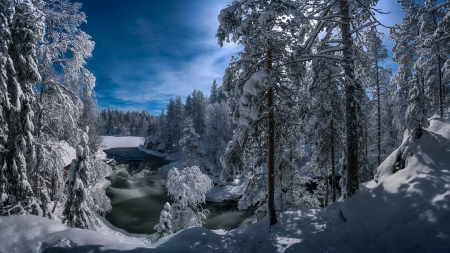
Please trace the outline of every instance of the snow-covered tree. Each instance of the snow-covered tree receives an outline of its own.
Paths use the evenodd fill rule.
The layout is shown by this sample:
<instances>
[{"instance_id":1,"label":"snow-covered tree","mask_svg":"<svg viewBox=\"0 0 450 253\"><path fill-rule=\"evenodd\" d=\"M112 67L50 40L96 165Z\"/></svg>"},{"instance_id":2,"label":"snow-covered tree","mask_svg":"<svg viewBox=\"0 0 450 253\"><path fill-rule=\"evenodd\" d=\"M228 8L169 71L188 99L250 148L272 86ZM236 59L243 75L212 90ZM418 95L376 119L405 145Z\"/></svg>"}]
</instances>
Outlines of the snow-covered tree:
<instances>
[{"instance_id":1,"label":"snow-covered tree","mask_svg":"<svg viewBox=\"0 0 450 253\"><path fill-rule=\"evenodd\" d=\"M105 216L112 208L110 199L108 198L104 189L101 185L105 182L105 175L109 175L112 174L112 168L108 165L101 159L95 157L88 160L89 174L87 187L85 187L87 197L86 202L90 210L95 212L100 215Z\"/></svg>"},{"instance_id":2,"label":"snow-covered tree","mask_svg":"<svg viewBox=\"0 0 450 253\"><path fill-rule=\"evenodd\" d=\"M220 23L216 36L221 47L224 41L242 44L244 48L239 54L239 58L231 62L225 73L223 87L234 122L239 125L235 137L225 155L224 162L235 162L240 160L229 156L236 152L231 148L244 148L253 154L248 159L257 161L252 174L259 179L255 179L254 189L246 188L250 192L257 192L247 196L268 196L264 201L259 201L260 206L267 205L269 219L271 226L277 222L275 210L275 151L277 143L275 131L276 117L280 115L276 110L280 107L279 102L283 100L279 97L289 93L288 89L285 84L284 65L290 55L288 44L296 40L290 32L291 16L294 4L289 1L275 1L234 1L232 5L222 10L218 18ZM230 164L223 164L226 174L230 175ZM264 192L262 185L267 185L266 192ZM266 178L259 173L268 173ZM264 183L260 180L269 180Z\"/></svg>"},{"instance_id":3,"label":"snow-covered tree","mask_svg":"<svg viewBox=\"0 0 450 253\"><path fill-rule=\"evenodd\" d=\"M153 242L155 242L159 239L161 238L172 234L172 219L171 208L170 203L166 202L162 211L161 212L160 216L159 223L154 226L154 230L158 231L157 232L157 236L154 238Z\"/></svg>"},{"instance_id":4,"label":"snow-covered tree","mask_svg":"<svg viewBox=\"0 0 450 253\"><path fill-rule=\"evenodd\" d=\"M85 67L87 58L91 57L94 46L90 36L81 30L80 26L86 22L86 14L80 11L81 3L73 3L67 0L50 0L42 3L39 7L45 14L45 32L43 41L39 44L38 53L39 64L38 69L42 76L42 80L37 83L36 126L36 134L41 143L51 140L65 140L74 147L79 142L80 130L77 123L82 107L80 99L83 90L90 94L95 84L95 78Z\"/></svg>"},{"instance_id":5,"label":"snow-covered tree","mask_svg":"<svg viewBox=\"0 0 450 253\"><path fill-rule=\"evenodd\" d=\"M447 59L449 59L449 53L448 40L445 44L445 35L443 35L442 26L439 30L439 24L445 15L445 11L444 6L449 5L448 3L444 4L440 3L436 0L425 0L424 5L419 11L419 19L420 27L418 39L420 42L420 47L418 60L422 61L422 74L426 80L425 84L428 96L434 100L434 104L439 105L440 117L443 117L445 98L444 89L444 76L443 67Z\"/></svg>"},{"instance_id":6,"label":"snow-covered tree","mask_svg":"<svg viewBox=\"0 0 450 253\"><path fill-rule=\"evenodd\" d=\"M381 86L380 77L382 74L381 72L385 71L380 65L388 56L387 48L383 45L381 40L375 27L371 27L365 34L365 46L367 50L367 54L369 62L371 76L370 77L370 88L373 89L373 98L376 102L376 106L377 110L376 112L377 138L377 167L381 164L381 144L382 136L381 138L382 128L381 121L382 117L381 113L382 93L385 94L386 91L381 91Z\"/></svg>"},{"instance_id":7,"label":"snow-covered tree","mask_svg":"<svg viewBox=\"0 0 450 253\"><path fill-rule=\"evenodd\" d=\"M83 103L83 109L79 118L78 124L81 129L86 129L84 128L89 127L89 133L88 131L89 141L88 145L91 151L96 152L100 149L103 140L102 139L99 131L100 125L100 119L99 114L97 110L97 105L94 99L94 95L90 89L84 88L81 99ZM91 75L91 82L95 82L95 78Z\"/></svg>"},{"instance_id":8,"label":"snow-covered tree","mask_svg":"<svg viewBox=\"0 0 450 253\"><path fill-rule=\"evenodd\" d=\"M76 148L76 159L72 160L71 166L68 172L68 176L67 199L63 213L64 216L63 223L71 227L74 227L86 229L94 229L95 219L87 204L87 193L86 189L89 184L90 169L88 159L89 153L90 151L88 145L88 136L87 132L89 129L87 128L85 132L82 133L80 144Z\"/></svg>"},{"instance_id":9,"label":"snow-covered tree","mask_svg":"<svg viewBox=\"0 0 450 253\"><path fill-rule=\"evenodd\" d=\"M415 138L419 139L423 134L423 129L429 127L428 115L430 106L429 105L429 98L427 98L423 91L423 87L421 77L418 73L415 73L411 83L412 88L409 93L408 107L406 111L406 118L408 130L414 134Z\"/></svg>"},{"instance_id":10,"label":"snow-covered tree","mask_svg":"<svg viewBox=\"0 0 450 253\"><path fill-rule=\"evenodd\" d=\"M202 91L200 91L194 90L192 94L192 114L191 118L193 123L194 128L196 132L197 133L201 135L204 133L205 129L205 111L207 104L207 100L205 96Z\"/></svg>"},{"instance_id":11,"label":"snow-covered tree","mask_svg":"<svg viewBox=\"0 0 450 253\"><path fill-rule=\"evenodd\" d=\"M214 80L211 89L211 90L209 98L209 103L211 104L220 102L219 93L217 85L215 78Z\"/></svg>"},{"instance_id":12,"label":"snow-covered tree","mask_svg":"<svg viewBox=\"0 0 450 253\"><path fill-rule=\"evenodd\" d=\"M205 119L206 127L205 133L202 137L202 148L205 152L205 158L219 171L223 168L220 162L220 158L225 152L227 144L232 138L232 123L230 118L227 112L225 103L212 103L207 106Z\"/></svg>"},{"instance_id":13,"label":"snow-covered tree","mask_svg":"<svg viewBox=\"0 0 450 253\"><path fill-rule=\"evenodd\" d=\"M201 148L200 137L195 131L191 119L187 117L184 124L185 126L183 130L183 136L179 142L180 147L182 147L183 155L187 168L188 167L198 164L198 160L204 152Z\"/></svg>"},{"instance_id":14,"label":"snow-covered tree","mask_svg":"<svg viewBox=\"0 0 450 253\"><path fill-rule=\"evenodd\" d=\"M336 180L336 168L338 157L343 152L344 146L343 139L345 130L341 119L344 117L344 108L342 80L340 77L342 70L338 62L327 59L318 58L313 60L312 68L314 72L313 79L310 87L311 103L311 109L312 119L311 117L308 137L310 146L313 147L312 165L314 166L314 173L318 176L323 176L325 179L325 189L326 193L325 202L327 206L328 196L328 179L330 178L332 200L336 202L336 193L337 189ZM325 44L318 50L324 50Z\"/></svg>"},{"instance_id":15,"label":"snow-covered tree","mask_svg":"<svg viewBox=\"0 0 450 253\"><path fill-rule=\"evenodd\" d=\"M202 219L206 219L207 210L203 209L201 206L206 200L205 194L212 189L213 184L209 177L203 174L200 170L198 166L193 166L191 167L187 167L180 171L178 169L174 168L169 171L167 179L166 187L174 202L171 207L172 223L172 231L177 232L183 229L195 226L202 226Z\"/></svg>"},{"instance_id":16,"label":"snow-covered tree","mask_svg":"<svg viewBox=\"0 0 450 253\"><path fill-rule=\"evenodd\" d=\"M414 0L403 0L399 1L405 14L402 20L402 23L392 26L389 30L389 37L394 41L394 45L392 48L394 55L392 60L398 64L398 71L393 75L392 84L396 88L391 93L391 99L394 103L394 121L397 131L402 134L406 127L405 115L408 103L408 97L410 88L410 81L413 77L415 59L417 59L419 43L418 36L420 27L419 26L419 17L418 13L420 5ZM399 139L403 139L402 135Z\"/></svg>"},{"instance_id":17,"label":"snow-covered tree","mask_svg":"<svg viewBox=\"0 0 450 253\"><path fill-rule=\"evenodd\" d=\"M0 155L1 173L1 201L2 215L30 213L42 215L42 211L34 197L34 193L28 180L27 171L35 162L35 156L33 132L33 113L32 109L34 98L33 85L41 80L40 76L37 70L36 46L42 39L44 28L44 14L33 4L40 1L11 1L1 0L0 5L0 30L1 34L0 51L0 65L1 69L0 80L0 94L1 127L0 147L2 151Z\"/></svg>"}]
</instances>

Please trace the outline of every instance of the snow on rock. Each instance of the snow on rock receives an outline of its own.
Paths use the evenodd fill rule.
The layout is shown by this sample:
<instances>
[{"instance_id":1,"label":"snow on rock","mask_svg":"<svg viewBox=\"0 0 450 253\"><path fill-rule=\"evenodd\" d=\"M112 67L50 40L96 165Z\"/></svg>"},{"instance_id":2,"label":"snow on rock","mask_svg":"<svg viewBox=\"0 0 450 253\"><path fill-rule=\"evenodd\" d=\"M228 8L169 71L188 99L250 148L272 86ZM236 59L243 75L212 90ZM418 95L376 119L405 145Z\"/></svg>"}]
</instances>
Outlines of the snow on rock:
<instances>
[{"instance_id":1,"label":"snow on rock","mask_svg":"<svg viewBox=\"0 0 450 253\"><path fill-rule=\"evenodd\" d=\"M143 144L143 139L142 137L128 136L121 137L111 136L102 136L104 143L104 145L103 150L107 149L123 147L137 147Z\"/></svg>"}]
</instances>

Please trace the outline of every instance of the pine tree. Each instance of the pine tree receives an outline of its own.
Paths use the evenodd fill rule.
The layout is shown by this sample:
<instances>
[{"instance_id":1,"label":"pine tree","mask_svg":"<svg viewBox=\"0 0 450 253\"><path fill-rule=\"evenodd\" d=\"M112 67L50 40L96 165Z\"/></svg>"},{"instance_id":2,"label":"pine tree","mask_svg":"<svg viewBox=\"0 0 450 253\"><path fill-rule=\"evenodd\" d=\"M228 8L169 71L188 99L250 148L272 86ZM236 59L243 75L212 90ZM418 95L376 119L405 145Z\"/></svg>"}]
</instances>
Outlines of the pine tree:
<instances>
[{"instance_id":1,"label":"pine tree","mask_svg":"<svg viewBox=\"0 0 450 253\"><path fill-rule=\"evenodd\" d=\"M285 92L283 85L283 63L287 60L289 53L286 49L293 38L286 25L291 22L285 22L285 18L291 16L293 4L289 1L276 1L266 2L235 2L230 6L222 10L218 18L220 24L216 35L219 45L223 46L223 41L232 42L243 44L244 48L240 54L240 59L231 63L224 77L223 90L227 97L229 105L233 105L233 121L239 125L240 132L234 135L239 140L233 140L231 147L249 148L251 146L256 150L253 159L258 161L254 172L255 176L253 187L247 189L257 194L247 194L247 196L262 196L257 193L264 189L260 186L267 185L267 200L260 201L260 205L267 205L270 226L277 223L275 203L275 150L277 141L275 135L276 109L280 100L279 96ZM266 179L259 175L264 171L268 174ZM242 141L244 136L251 140L246 143ZM237 161L228 157L222 161ZM226 156L233 153L231 150L224 155ZM229 165L225 164L223 168L228 169ZM229 74L238 78L230 78ZM263 146L255 143L262 142ZM230 83L227 79L234 79Z\"/></svg>"},{"instance_id":2,"label":"pine tree","mask_svg":"<svg viewBox=\"0 0 450 253\"><path fill-rule=\"evenodd\" d=\"M211 89L209 100L210 105L211 104L219 102L220 99L219 96L217 84L215 79L214 79Z\"/></svg>"},{"instance_id":3,"label":"pine tree","mask_svg":"<svg viewBox=\"0 0 450 253\"><path fill-rule=\"evenodd\" d=\"M421 77L418 73L414 73L414 77L411 81L412 88L409 93L408 107L406 112L406 116L407 126L409 131L414 134L415 138L418 139L423 135L423 129L428 128L429 124L428 118L429 108L429 100L423 92L423 86L421 81Z\"/></svg>"},{"instance_id":4,"label":"pine tree","mask_svg":"<svg viewBox=\"0 0 450 253\"><path fill-rule=\"evenodd\" d=\"M183 123L185 118L184 113L184 106L182 102L181 97L177 97L175 101L176 121L176 125L175 129L176 133L175 134L175 140L178 142L182 137L183 132L183 128L184 124Z\"/></svg>"},{"instance_id":5,"label":"pine tree","mask_svg":"<svg viewBox=\"0 0 450 253\"><path fill-rule=\"evenodd\" d=\"M192 94L192 120L194 128L197 133L201 135L204 133L205 127L205 111L207 103L206 98L203 93L203 92L195 90L194 90Z\"/></svg>"},{"instance_id":6,"label":"pine tree","mask_svg":"<svg viewBox=\"0 0 450 253\"><path fill-rule=\"evenodd\" d=\"M392 83L395 87L391 99L395 101L394 110L394 120L397 131L402 134L406 127L405 115L408 104L408 96L410 88L410 81L413 77L415 59L417 59L420 42L418 39L419 31L419 17L418 12L420 6L413 0L401 0L400 3L405 14L401 24L395 25L389 29L389 36L395 43L392 49L394 53L392 60L398 64L398 69L392 79Z\"/></svg>"},{"instance_id":7,"label":"pine tree","mask_svg":"<svg viewBox=\"0 0 450 253\"><path fill-rule=\"evenodd\" d=\"M338 155L341 154L344 148L342 141L344 134L344 127L341 120L344 115L344 104L342 90L342 79L339 77L342 70L338 62L327 59L319 59L314 59L312 68L314 72L312 83L310 88L310 92L312 99L311 109L313 117L311 121L310 133L308 135L310 144L314 149L312 160L313 164L317 167L314 171L316 175L323 175L326 180L331 176L331 182L332 202L336 201L336 193L337 189L336 180L336 168ZM319 50L325 50L327 45L320 45ZM326 182L326 189L328 189L328 182ZM325 200L327 204L328 199L326 196Z\"/></svg>"},{"instance_id":8,"label":"pine tree","mask_svg":"<svg viewBox=\"0 0 450 253\"><path fill-rule=\"evenodd\" d=\"M388 57L388 53L386 48L383 44L377 32L375 27L371 27L366 33L365 40L365 45L367 49L367 53L370 63L371 82L370 85L373 90L374 88L373 98L376 102L376 106L377 110L376 114L377 136L377 168L381 163L381 145L382 135L381 137L382 129L381 121L382 117L381 113L382 93L380 80L381 72L385 70L379 65Z\"/></svg>"},{"instance_id":9,"label":"pine tree","mask_svg":"<svg viewBox=\"0 0 450 253\"><path fill-rule=\"evenodd\" d=\"M449 51L444 49L445 47L440 38L432 35L437 35L436 32L440 23L445 15L444 9L439 7L436 0L427 0L423 2L426 4L419 10L419 17L420 27L418 40L420 41L419 56L418 60L422 60L423 73L425 80L426 89L429 96L433 94L435 104L439 105L440 118L443 118L443 107L445 98L444 91L444 83L443 70L442 68L449 57L448 55Z\"/></svg>"}]
</instances>

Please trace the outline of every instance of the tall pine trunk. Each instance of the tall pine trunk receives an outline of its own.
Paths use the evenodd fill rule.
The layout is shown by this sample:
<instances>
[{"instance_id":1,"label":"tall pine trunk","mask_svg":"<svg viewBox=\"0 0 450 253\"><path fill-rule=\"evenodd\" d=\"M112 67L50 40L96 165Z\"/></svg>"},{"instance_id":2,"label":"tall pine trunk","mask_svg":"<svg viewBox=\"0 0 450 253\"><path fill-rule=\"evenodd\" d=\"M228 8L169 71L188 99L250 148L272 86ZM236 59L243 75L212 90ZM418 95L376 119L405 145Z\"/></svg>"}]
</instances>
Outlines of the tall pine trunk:
<instances>
[{"instance_id":1,"label":"tall pine trunk","mask_svg":"<svg viewBox=\"0 0 450 253\"><path fill-rule=\"evenodd\" d=\"M377 107L378 105L377 112L377 135L378 137L377 144L378 156L377 154L378 167L381 163L381 101L380 86L379 79L378 60L376 62L376 75L377 95Z\"/></svg>"},{"instance_id":2,"label":"tall pine trunk","mask_svg":"<svg viewBox=\"0 0 450 253\"><path fill-rule=\"evenodd\" d=\"M273 89L274 88L270 87L268 93L268 108L269 112L268 119L268 127L269 135L268 146L269 144L268 151L269 155L268 164L268 205L270 225L271 226L277 223L276 213L275 211L274 194L275 182L274 178L275 170L275 159L274 155L275 143L275 135L274 130L275 126L273 101L274 99ZM268 66L269 72L272 68L272 52L270 49L268 52Z\"/></svg>"},{"instance_id":3,"label":"tall pine trunk","mask_svg":"<svg viewBox=\"0 0 450 253\"><path fill-rule=\"evenodd\" d=\"M329 191L329 187L328 172L328 167L326 167L325 180L326 189L325 198L324 207L327 207L328 205Z\"/></svg>"},{"instance_id":4,"label":"tall pine trunk","mask_svg":"<svg viewBox=\"0 0 450 253\"><path fill-rule=\"evenodd\" d=\"M348 0L339 0L340 5L341 23L342 42L344 47L343 54L344 59L342 64L346 77L345 87L346 105L346 132L347 140L346 147L347 151L346 155L347 165L347 172L346 193L343 198L351 197L359 187L358 170L359 163L358 158L358 109L357 111L358 104L357 83L355 79L353 52L353 41L350 28L350 13Z\"/></svg>"},{"instance_id":5,"label":"tall pine trunk","mask_svg":"<svg viewBox=\"0 0 450 253\"><path fill-rule=\"evenodd\" d=\"M439 105L440 115L441 119L443 116L443 112L444 96L444 91L443 86L442 77L441 60L441 51L440 47L439 42L436 42L438 58L438 68L439 88ZM438 22L437 20L436 13L433 13L433 17L434 23L436 27L438 26Z\"/></svg>"},{"instance_id":6,"label":"tall pine trunk","mask_svg":"<svg viewBox=\"0 0 450 253\"><path fill-rule=\"evenodd\" d=\"M334 134L334 130L333 119L331 119L330 127L331 127L331 163L332 189L332 201L335 202L336 200L336 184L335 165L335 147Z\"/></svg>"}]
</instances>

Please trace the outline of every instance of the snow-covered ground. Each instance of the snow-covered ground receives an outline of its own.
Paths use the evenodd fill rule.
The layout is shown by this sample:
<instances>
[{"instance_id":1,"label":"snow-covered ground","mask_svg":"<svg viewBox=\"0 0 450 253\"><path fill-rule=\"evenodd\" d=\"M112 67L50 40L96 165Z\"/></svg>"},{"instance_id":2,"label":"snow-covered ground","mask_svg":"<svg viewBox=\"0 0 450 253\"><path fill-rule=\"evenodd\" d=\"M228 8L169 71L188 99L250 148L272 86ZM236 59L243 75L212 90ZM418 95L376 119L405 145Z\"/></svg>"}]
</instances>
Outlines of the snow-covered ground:
<instances>
[{"instance_id":1,"label":"snow-covered ground","mask_svg":"<svg viewBox=\"0 0 450 253\"><path fill-rule=\"evenodd\" d=\"M277 224L269 228L268 219L230 231L217 230L213 231L199 227L190 228L173 235L161 239L155 244L147 246L143 238L131 239L112 230L91 231L68 228L58 222L33 216L0 217L0 252L114 252L118 251L135 252L315 252L444 252L450 252L450 129L449 110L443 119L432 117L430 130L419 140L406 138L401 147L385 160L378 170L378 182L372 181L362 184L356 195L343 202L336 202L325 209L317 208L303 208L281 213ZM394 174L391 169L399 150L405 154L406 167Z\"/></svg>"}]
</instances>

